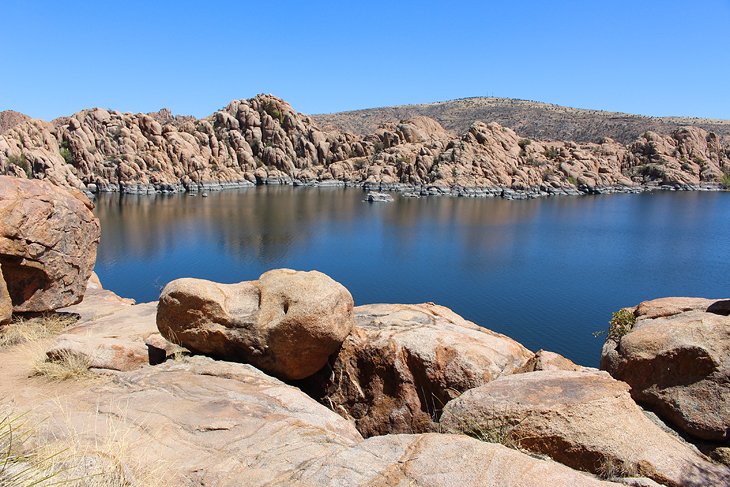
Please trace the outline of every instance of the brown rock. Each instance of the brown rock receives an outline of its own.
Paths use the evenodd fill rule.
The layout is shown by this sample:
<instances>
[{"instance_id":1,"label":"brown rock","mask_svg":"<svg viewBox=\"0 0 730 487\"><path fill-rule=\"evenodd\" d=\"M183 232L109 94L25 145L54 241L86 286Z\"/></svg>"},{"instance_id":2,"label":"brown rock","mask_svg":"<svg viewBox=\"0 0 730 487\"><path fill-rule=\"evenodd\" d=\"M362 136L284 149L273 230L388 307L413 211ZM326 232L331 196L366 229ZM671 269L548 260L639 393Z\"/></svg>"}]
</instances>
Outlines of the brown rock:
<instances>
[{"instance_id":1,"label":"brown rock","mask_svg":"<svg viewBox=\"0 0 730 487\"><path fill-rule=\"evenodd\" d=\"M40 312L52 310L80 302L83 296L96 259L96 250L100 235L99 220L91 213L92 204L79 192L74 193L43 181L32 181L0 176L0 260L15 312Z\"/></svg>"},{"instance_id":2,"label":"brown rock","mask_svg":"<svg viewBox=\"0 0 730 487\"><path fill-rule=\"evenodd\" d=\"M436 434L390 435L374 437L347 449L342 449L323 461L311 464L296 477L304 485L420 486L427 487L543 487L603 486L616 485L568 468L554 462L537 459L497 444L484 443L464 436Z\"/></svg>"},{"instance_id":3,"label":"brown rock","mask_svg":"<svg viewBox=\"0 0 730 487\"><path fill-rule=\"evenodd\" d=\"M161 334L167 339L192 351L230 360L248 362L276 376L288 379L302 379L315 373L325 365L329 356L337 350L353 327L353 301L349 292L340 284L318 271L300 272L287 269L279 269L264 273L258 280L227 285L196 279L179 279L168 284L161 294L157 317L157 324Z\"/></svg>"},{"instance_id":4,"label":"brown rock","mask_svg":"<svg viewBox=\"0 0 730 487\"><path fill-rule=\"evenodd\" d=\"M650 405L663 419L689 434L705 440L726 441L730 430L730 319L727 315L728 301L701 300L689 298L666 298L640 304L636 309L637 320L633 328L617 341L609 338L604 345L600 366L613 376L630 384L632 397L637 401Z\"/></svg>"},{"instance_id":5,"label":"brown rock","mask_svg":"<svg viewBox=\"0 0 730 487\"><path fill-rule=\"evenodd\" d=\"M65 330L48 350L47 355L50 361L68 354L85 356L90 368L104 369L122 371L133 370L149 363L148 349L144 339L157 331L156 320L157 302L134 305L119 304L116 312L84 321Z\"/></svg>"},{"instance_id":6,"label":"brown rock","mask_svg":"<svg viewBox=\"0 0 730 487\"><path fill-rule=\"evenodd\" d=\"M2 267L0 264L0 325L6 324L11 320L13 308L12 303L10 296L8 292L7 286L2 273Z\"/></svg>"},{"instance_id":7,"label":"brown rock","mask_svg":"<svg viewBox=\"0 0 730 487\"><path fill-rule=\"evenodd\" d=\"M502 441L536 453L548 455L555 460L577 469L604 474L614 472L625 477L640 475L670 486L703 485L722 485L730 481L730 476L726 469L717 467L685 443L663 431L644 415L631 398L626 384L612 379L607 373L596 371L541 371L504 377L466 392L446 405L441 421L444 428L484 438L490 441Z\"/></svg>"},{"instance_id":8,"label":"brown rock","mask_svg":"<svg viewBox=\"0 0 730 487\"><path fill-rule=\"evenodd\" d=\"M429 303L418 305L380 304L355 307L356 326L344 343L330 369L325 369L307 385L322 402L355 423L364 437L391 433L422 432L434 430L443 405L462 392L519 369L532 357L532 353L510 338L478 326L444 307Z\"/></svg>"},{"instance_id":9,"label":"brown rock","mask_svg":"<svg viewBox=\"0 0 730 487\"><path fill-rule=\"evenodd\" d=\"M575 371L586 370L587 368L578 365L559 354L552 352L543 350L539 350L518 372L529 372L549 370L560 370Z\"/></svg>"}]
</instances>

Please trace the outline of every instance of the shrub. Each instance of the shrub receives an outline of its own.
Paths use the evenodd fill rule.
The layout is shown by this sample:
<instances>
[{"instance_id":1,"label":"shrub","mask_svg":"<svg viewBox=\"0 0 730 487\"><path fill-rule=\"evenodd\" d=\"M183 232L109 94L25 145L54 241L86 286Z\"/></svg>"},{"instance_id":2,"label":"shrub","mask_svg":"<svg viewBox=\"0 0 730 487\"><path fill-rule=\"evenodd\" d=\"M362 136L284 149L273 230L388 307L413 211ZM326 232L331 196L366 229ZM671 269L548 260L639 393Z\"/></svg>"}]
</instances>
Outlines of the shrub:
<instances>
[{"instance_id":1,"label":"shrub","mask_svg":"<svg viewBox=\"0 0 730 487\"><path fill-rule=\"evenodd\" d=\"M47 358L39 361L33 366L34 375L42 377L54 382L58 382L70 380L76 380L99 379L100 376L90 371L91 361L87 356L66 351L64 351L51 358Z\"/></svg>"},{"instance_id":2,"label":"shrub","mask_svg":"<svg viewBox=\"0 0 730 487\"><path fill-rule=\"evenodd\" d=\"M32 166L27 159L24 153L18 155L11 154L8 159L8 162L22 169L26 174L29 179L32 178L33 174Z\"/></svg>"},{"instance_id":3,"label":"shrub","mask_svg":"<svg viewBox=\"0 0 730 487\"><path fill-rule=\"evenodd\" d=\"M64 160L68 164L73 165L74 161L73 155L72 155L68 141L66 139L62 139L59 145L59 151Z\"/></svg>"},{"instance_id":4,"label":"shrub","mask_svg":"<svg viewBox=\"0 0 730 487\"><path fill-rule=\"evenodd\" d=\"M527 139L520 139L518 142L519 147L524 151L527 146L531 144L531 140Z\"/></svg>"},{"instance_id":5,"label":"shrub","mask_svg":"<svg viewBox=\"0 0 730 487\"><path fill-rule=\"evenodd\" d=\"M558 158L560 154L560 150L558 148L554 147L549 147L544 150L544 155L549 159L553 160Z\"/></svg>"},{"instance_id":6,"label":"shrub","mask_svg":"<svg viewBox=\"0 0 730 487\"><path fill-rule=\"evenodd\" d=\"M578 182L576 178L572 176L568 176L567 179L567 180L571 185L576 186L578 185Z\"/></svg>"},{"instance_id":7,"label":"shrub","mask_svg":"<svg viewBox=\"0 0 730 487\"><path fill-rule=\"evenodd\" d=\"M729 189L730 191L730 174L726 173L724 173L720 178L720 183L724 189Z\"/></svg>"},{"instance_id":8,"label":"shrub","mask_svg":"<svg viewBox=\"0 0 730 487\"><path fill-rule=\"evenodd\" d=\"M632 310L628 309L622 309L613 313L609 324L609 328L607 338L619 341L621 337L627 334L632 329L636 322L636 318Z\"/></svg>"}]
</instances>

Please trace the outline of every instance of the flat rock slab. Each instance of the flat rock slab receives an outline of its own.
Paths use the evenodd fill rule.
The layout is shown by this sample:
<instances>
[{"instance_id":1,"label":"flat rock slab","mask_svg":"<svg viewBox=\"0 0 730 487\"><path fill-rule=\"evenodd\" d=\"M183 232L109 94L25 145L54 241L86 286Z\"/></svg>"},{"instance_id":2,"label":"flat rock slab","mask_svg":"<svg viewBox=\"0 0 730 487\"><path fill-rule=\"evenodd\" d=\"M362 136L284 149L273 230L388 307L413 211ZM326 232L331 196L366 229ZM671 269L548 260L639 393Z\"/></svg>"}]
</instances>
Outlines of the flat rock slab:
<instances>
[{"instance_id":1,"label":"flat rock slab","mask_svg":"<svg viewBox=\"0 0 730 487\"><path fill-rule=\"evenodd\" d=\"M148 350L145 340L149 335L157 332L156 320L157 302L132 305L121 303L114 304L116 311L109 314L103 314L97 317L93 313L85 321L69 328L59 336L47 352L48 357L52 360L65 354L79 355L87 358L90 368L124 371L135 369L148 364L149 359Z\"/></svg>"},{"instance_id":2,"label":"flat rock slab","mask_svg":"<svg viewBox=\"0 0 730 487\"><path fill-rule=\"evenodd\" d=\"M651 421L631 399L628 385L611 378L607 373L599 371L566 371L554 370L506 376L466 392L446 405L441 422L446 429L498 441L506 441L526 450L545 455L574 468L597 473L615 472L621 476L641 475L670 486L703 485L722 485L730 481L730 471L712 463L687 444L664 431Z\"/></svg>"},{"instance_id":3,"label":"flat rock slab","mask_svg":"<svg viewBox=\"0 0 730 487\"><path fill-rule=\"evenodd\" d=\"M420 435L394 435L363 440L352 424L298 390L247 365L216 361L200 356L116 375L111 382L63 399L46 402L38 412L48 415L47 436L55 438L71 437L92 456L99 445L115 444L121 435L124 440L127 466L153 466L164 485L229 486L295 485L300 486L488 486L501 487L611 485L551 461L540 460L498 445L488 444L463 436L438 434Z\"/></svg>"}]
</instances>

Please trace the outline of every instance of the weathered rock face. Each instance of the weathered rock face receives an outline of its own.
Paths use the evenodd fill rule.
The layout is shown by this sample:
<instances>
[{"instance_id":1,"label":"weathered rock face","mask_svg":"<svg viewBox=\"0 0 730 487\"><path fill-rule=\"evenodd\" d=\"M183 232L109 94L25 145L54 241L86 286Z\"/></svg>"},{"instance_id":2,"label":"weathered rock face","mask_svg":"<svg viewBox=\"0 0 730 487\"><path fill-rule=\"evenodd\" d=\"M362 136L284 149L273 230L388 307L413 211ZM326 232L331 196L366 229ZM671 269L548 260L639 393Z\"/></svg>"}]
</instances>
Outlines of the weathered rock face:
<instances>
[{"instance_id":1,"label":"weathered rock face","mask_svg":"<svg viewBox=\"0 0 730 487\"><path fill-rule=\"evenodd\" d=\"M635 310L636 322L632 329L618 340L606 340L601 359L601 368L608 371L612 376L629 384L634 400L648 405L664 419L692 436L707 440L726 441L730 430L730 316L730 300L711 300L692 298L665 298L641 303Z\"/></svg>"},{"instance_id":2,"label":"weathered rock face","mask_svg":"<svg viewBox=\"0 0 730 487\"><path fill-rule=\"evenodd\" d=\"M243 484L253 486L276 485L329 486L389 485L518 487L595 486L612 485L553 462L537 459L504 447L457 435L393 435L364 440L350 423L296 389L262 373L248 365L222 362L199 356L118 375L108 383L35 405L34 411L48 419L42 423L49 440L70 441L85 453L84 460L116 453L122 436L126 449L121 468L134 473L152 466L158 479L163 475L165 485L236 486ZM137 479L126 477L130 485L144 485ZM154 455L150 455L150 444L154 446Z\"/></svg>"},{"instance_id":3,"label":"weathered rock face","mask_svg":"<svg viewBox=\"0 0 730 487\"><path fill-rule=\"evenodd\" d=\"M168 284L161 294L157 316L157 326L165 338L192 351L230 360L248 362L276 376L287 379L303 379L315 373L325 365L329 356L336 351L353 327L353 300L347 289L324 274L315 271L299 272L287 269L266 272L258 280L227 285L196 279L179 279Z\"/></svg>"},{"instance_id":4,"label":"weathered rock face","mask_svg":"<svg viewBox=\"0 0 730 487\"><path fill-rule=\"evenodd\" d=\"M518 487L599 486L620 485L599 480L556 463L537 459L497 444L481 442L464 436L432 434L414 435L389 435L370 438L352 448L340 450L321 463L314 463L295 478L304 485L402 486L455 487L469 486L478 487Z\"/></svg>"},{"instance_id":5,"label":"weathered rock face","mask_svg":"<svg viewBox=\"0 0 730 487\"><path fill-rule=\"evenodd\" d=\"M148 336L157 332L156 321L156 312L157 302L133 305L117 302L116 306L117 310L107 315L95 317L80 322L64 331L47 351L47 357L51 360L70 354L84 357L91 368L125 371L136 369L148 364L149 360L148 348L144 341Z\"/></svg>"},{"instance_id":6,"label":"weathered rock face","mask_svg":"<svg viewBox=\"0 0 730 487\"><path fill-rule=\"evenodd\" d=\"M534 355L522 368L517 371L518 373L551 370L563 370L572 371L589 370L585 367L579 366L568 359L557 353L544 350L538 350Z\"/></svg>"},{"instance_id":7,"label":"weathered rock face","mask_svg":"<svg viewBox=\"0 0 730 487\"><path fill-rule=\"evenodd\" d=\"M131 114L99 109L85 110L51 124L34 119L13 126L0 135L0 173L47 179L57 184L92 190L136 192L172 191L205 187L237 187L256 183L289 184L366 184L372 188L414 187L427 193L455 193L469 195L501 195L503 191L522 191L532 195L577 193L647 184L665 184L680 187L695 187L703 183L716 185L724 173L730 173L730 148L714 134L695 127L680 129L668 136L648 132L628 146L606 138L601 144L563 141L539 141L522 138L511 130L494 123L474 122L463 135L453 136L432 119L423 116L384 125L370 135L358 136L344 132L321 130L310 118L294 111L287 102L267 94L247 100L237 100L205 119L171 116L168 112L153 114Z\"/></svg>"},{"instance_id":8,"label":"weathered rock face","mask_svg":"<svg viewBox=\"0 0 730 487\"><path fill-rule=\"evenodd\" d=\"M644 476L666 485L676 486L699 485L723 485L730 481L730 472L710 462L685 443L664 431L647 418L631 398L625 383L614 380L603 371L541 371L507 376L466 392L446 405L441 421L444 428L496 441L507 441L529 451L546 455L571 467L596 473L616 472L621 476Z\"/></svg>"},{"instance_id":9,"label":"weathered rock face","mask_svg":"<svg viewBox=\"0 0 730 487\"><path fill-rule=\"evenodd\" d=\"M355 307L356 326L343 344L330 368L322 370L307 386L319 400L353 422L364 436L392 433L426 432L434 429L442 408L450 400L467 390L519 369L532 357L532 353L510 338L490 331L464 319L445 307L429 303L418 305L380 304Z\"/></svg>"},{"instance_id":10,"label":"weathered rock face","mask_svg":"<svg viewBox=\"0 0 730 487\"><path fill-rule=\"evenodd\" d=\"M0 176L0 262L15 312L39 312L57 309L81 301L95 262L97 246L100 238L100 225L90 209L94 207L83 194L74 190L70 191L42 181L32 181L4 176Z\"/></svg>"},{"instance_id":11,"label":"weathered rock face","mask_svg":"<svg viewBox=\"0 0 730 487\"><path fill-rule=\"evenodd\" d=\"M11 320L13 310L12 303L7 287L6 283L2 274L2 267L0 263L0 326L7 323Z\"/></svg>"}]
</instances>

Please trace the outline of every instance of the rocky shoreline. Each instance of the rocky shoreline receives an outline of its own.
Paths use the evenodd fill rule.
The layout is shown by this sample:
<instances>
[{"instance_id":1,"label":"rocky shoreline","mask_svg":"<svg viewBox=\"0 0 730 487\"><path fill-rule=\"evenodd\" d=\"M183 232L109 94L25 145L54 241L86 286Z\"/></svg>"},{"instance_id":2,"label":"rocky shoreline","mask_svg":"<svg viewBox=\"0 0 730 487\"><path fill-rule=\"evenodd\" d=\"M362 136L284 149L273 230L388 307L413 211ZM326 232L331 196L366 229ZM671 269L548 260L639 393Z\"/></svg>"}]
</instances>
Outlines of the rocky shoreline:
<instances>
[{"instance_id":1,"label":"rocky shoreline","mask_svg":"<svg viewBox=\"0 0 730 487\"><path fill-rule=\"evenodd\" d=\"M596 194L660 189L699 190L719 189L730 185L730 147L725 139L696 127L684 127L665 135L648 131L629 145L605 138L598 143L529 139L495 123L474 122L464 134L453 134L428 117L416 117L380 126L374 133L363 135L319 128L312 118L295 111L288 103L269 94L246 100L236 100L205 119L173 115L167 111L148 114L129 114L95 107L49 122L19 118L0 135L0 173L17 177L48 180L56 185L75 188L90 193L103 192L142 193L200 191L274 184L362 187L379 191L407 191L421 195L496 196L514 199L567 194Z\"/></svg>"},{"instance_id":2,"label":"rocky shoreline","mask_svg":"<svg viewBox=\"0 0 730 487\"><path fill-rule=\"evenodd\" d=\"M347 288L320 272L275 269L254 280L227 285L199 279L179 279L166 284L158 302L137 304L104 289L93 271L99 228L85 196L42 182L0 176L0 357L0 418L7 409L34 418L48 418L27 436L20 456L12 458L10 474L37 472L59 482L99 477L102 485L253 485L596 486L602 485L671 486L729 485L730 481L730 381L730 299L662 298L614 313L603 350L600 370L579 365L553 352L529 350L509 337L484 328L435 303L355 305ZM75 322L39 339L29 332L35 320L56 320L60 316ZM39 462L36 450L52 453L52 461Z\"/></svg>"}]
</instances>

